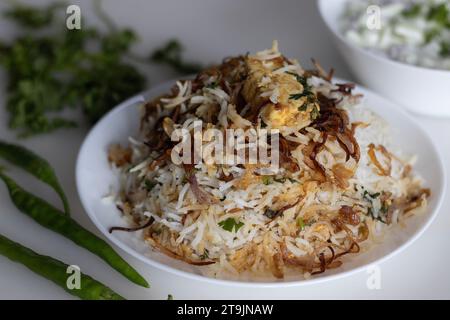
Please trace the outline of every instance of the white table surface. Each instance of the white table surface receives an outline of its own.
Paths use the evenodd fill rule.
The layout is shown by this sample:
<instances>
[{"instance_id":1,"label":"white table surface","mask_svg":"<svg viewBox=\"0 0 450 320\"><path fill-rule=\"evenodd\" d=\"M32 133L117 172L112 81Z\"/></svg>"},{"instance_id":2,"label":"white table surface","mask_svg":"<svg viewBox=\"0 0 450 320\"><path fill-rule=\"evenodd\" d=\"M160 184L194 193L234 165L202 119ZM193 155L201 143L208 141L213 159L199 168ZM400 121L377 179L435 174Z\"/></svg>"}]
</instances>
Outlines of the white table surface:
<instances>
[{"instance_id":1,"label":"white table surface","mask_svg":"<svg viewBox=\"0 0 450 320\"><path fill-rule=\"evenodd\" d=\"M347 299L450 298L450 252L449 248L450 200L448 196L437 218L423 236L407 249L381 265L381 290L368 290L366 283L368 275L365 271L342 279L315 285L274 289L252 289L208 284L179 277L146 265L118 249L116 249L151 282L151 289L143 289L129 282L93 255L64 238L41 227L15 209L8 197L5 186L0 184L0 233L37 251L80 266L82 270L108 285L127 298L144 299L165 299L170 292L176 299L303 299L332 298ZM218 62L225 56L270 47L272 39L278 39L282 50L288 57L297 57L307 66L310 56L318 59L325 68L335 67L338 76L351 79L348 70L330 42L327 31L321 21L315 6L315 1L231 0L187 0L135 1L105 0L105 7L120 25L130 25L141 34L142 42L135 50L143 53L159 45L169 37L178 37L187 47L186 58L210 62ZM90 230L100 235L82 208L76 190L74 178L75 161L79 147L88 131L87 125L77 129L61 130L52 134L19 141L49 160L54 167L69 198L74 218ZM22 266L0 256L0 299L68 299L73 298L54 284L32 273ZM418 120L441 147L446 167L450 172L450 119L436 119L423 117ZM59 203L57 198L50 189L16 169L9 172L29 189L55 203ZM152 85L173 78L174 74L161 67L146 67L145 71L151 78ZM0 111L0 138L10 141L16 141L14 133L7 128L7 115L2 105ZM70 1L81 6L83 18L95 22L89 1ZM11 36L13 28L0 20L0 37ZM4 92L5 76L0 74L2 104L5 99Z\"/></svg>"}]
</instances>

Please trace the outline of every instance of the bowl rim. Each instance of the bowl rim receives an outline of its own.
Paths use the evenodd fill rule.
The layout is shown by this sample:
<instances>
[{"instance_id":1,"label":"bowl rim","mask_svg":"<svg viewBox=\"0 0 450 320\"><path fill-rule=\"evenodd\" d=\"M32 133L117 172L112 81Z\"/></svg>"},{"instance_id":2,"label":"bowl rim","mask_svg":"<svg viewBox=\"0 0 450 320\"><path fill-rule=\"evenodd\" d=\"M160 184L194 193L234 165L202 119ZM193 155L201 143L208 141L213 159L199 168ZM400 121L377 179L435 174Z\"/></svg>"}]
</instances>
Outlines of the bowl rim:
<instances>
[{"instance_id":1,"label":"bowl rim","mask_svg":"<svg viewBox=\"0 0 450 320\"><path fill-rule=\"evenodd\" d=\"M115 107L104 116L100 120L89 132L86 136L78 152L75 169L75 179L77 191L82 207L96 227L107 239L126 253L146 264L172 274L192 280L197 280L211 284L230 286L237 286L249 288L270 288L293 287L307 286L317 284L347 277L365 270L373 265L379 265L407 248L420 237L429 227L435 219L441 208L444 200L447 187L447 173L443 162L443 158L441 153L427 132L422 127L418 121L400 107L396 109L400 114L412 123L424 137L427 141L437 157L437 166L439 171L442 175L442 182L434 210L430 212L430 216L427 220L409 239L396 249L384 256L370 263L362 265L352 269L338 273L329 275L324 275L319 278L313 278L300 280L286 281L246 281L219 279L209 277L174 268L166 264L156 261L145 255L140 253L123 242L119 238L113 237L99 221L94 213L88 209L87 201L83 196L81 190L83 187L82 178L81 159L86 155L86 149L90 139L102 124L107 123L108 119L112 116L123 111L124 109L145 101L163 88L169 88L176 80L169 80L126 100ZM356 90L361 89L382 100L392 104L396 104L363 86L357 85ZM335 77L334 81L348 81Z\"/></svg>"},{"instance_id":2,"label":"bowl rim","mask_svg":"<svg viewBox=\"0 0 450 320\"><path fill-rule=\"evenodd\" d=\"M381 62L385 62L394 66L407 69L411 71L426 72L434 73L436 75L447 77L450 79L450 70L429 68L424 67L395 60L388 58L365 49L354 44L344 37L344 35L339 32L334 28L324 12L326 4L325 5L325 0L317 0L316 4L321 17L328 29L341 41L347 45L352 49ZM340 0L343 6L348 0ZM326 2L328 3L331 1L329 0Z\"/></svg>"}]
</instances>

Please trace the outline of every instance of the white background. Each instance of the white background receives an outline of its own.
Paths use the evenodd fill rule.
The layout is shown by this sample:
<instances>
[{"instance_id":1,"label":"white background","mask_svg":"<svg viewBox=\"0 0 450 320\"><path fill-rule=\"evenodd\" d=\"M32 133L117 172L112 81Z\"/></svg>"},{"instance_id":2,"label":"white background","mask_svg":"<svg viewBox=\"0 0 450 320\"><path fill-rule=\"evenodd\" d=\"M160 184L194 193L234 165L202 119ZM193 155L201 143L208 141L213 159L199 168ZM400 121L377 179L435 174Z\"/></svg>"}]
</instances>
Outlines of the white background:
<instances>
[{"instance_id":1,"label":"white background","mask_svg":"<svg viewBox=\"0 0 450 320\"><path fill-rule=\"evenodd\" d=\"M381 290L369 290L366 285L368 274L364 272L345 278L315 285L274 289L252 289L213 285L181 278L146 265L118 250L121 254L151 282L151 289L143 289L129 282L95 256L73 244L68 240L41 227L15 209L10 201L4 186L0 184L0 233L37 251L80 266L82 271L106 284L127 298L146 299L165 299L169 293L177 299L280 299L355 298L359 299L432 298L450 298L449 250L450 201L447 197L438 217L422 237L406 250L381 265ZM136 52L145 53L160 45L170 37L180 38L185 45L187 58L208 63L218 62L225 56L259 50L270 46L272 39L278 39L282 50L287 56L298 58L305 66L309 66L309 59L314 56L326 68L333 66L340 77L352 79L347 68L335 50L315 6L315 1L275 0L192 0L130 1L106 0L104 6L118 24L131 26L139 32L143 41L136 47ZM64 130L25 140L20 142L48 159L55 169L70 200L74 218L87 228L100 235L81 207L76 191L74 177L75 160L81 143L88 130L83 124L79 129ZM62 299L73 298L60 288L20 266L0 256L0 299ZM442 150L446 167L450 171L450 119L434 119L421 116L420 121ZM58 199L51 190L19 171L11 170L11 174L28 189L58 205ZM151 78L151 85L175 77L167 68L146 66L142 68ZM3 104L0 108L0 139L15 141L15 134L7 128L8 117ZM96 23L90 1L70 1L81 6L83 20ZM0 19L0 37L5 38L11 37L14 28ZM0 76L0 103L4 104L5 77L3 72ZM0 8L5 8L2 1Z\"/></svg>"}]
</instances>

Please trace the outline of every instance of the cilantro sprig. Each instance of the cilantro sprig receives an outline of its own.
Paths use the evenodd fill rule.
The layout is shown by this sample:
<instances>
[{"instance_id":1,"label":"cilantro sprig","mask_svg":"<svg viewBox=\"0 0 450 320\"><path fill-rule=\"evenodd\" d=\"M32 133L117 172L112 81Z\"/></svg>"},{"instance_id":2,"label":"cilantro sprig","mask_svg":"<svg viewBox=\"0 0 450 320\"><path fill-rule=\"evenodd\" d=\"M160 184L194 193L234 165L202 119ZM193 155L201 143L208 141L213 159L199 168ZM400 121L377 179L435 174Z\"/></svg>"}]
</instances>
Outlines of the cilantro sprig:
<instances>
[{"instance_id":1,"label":"cilantro sprig","mask_svg":"<svg viewBox=\"0 0 450 320\"><path fill-rule=\"evenodd\" d=\"M430 8L427 17L428 20L433 21L437 24L444 27L449 27L450 29L450 16L449 18L450 13L446 3L441 3Z\"/></svg>"},{"instance_id":2,"label":"cilantro sprig","mask_svg":"<svg viewBox=\"0 0 450 320\"><path fill-rule=\"evenodd\" d=\"M65 112L63 117L62 112L69 107L81 109L89 123L94 123L113 107L132 95L143 90L146 86L146 78L132 61L136 57L131 50L139 37L133 30L126 28L118 28L110 18L102 11L98 0L94 4L98 16L106 25L106 31L83 24L80 30L68 30L65 25L65 3L55 2L45 6L32 6L14 2L2 12L4 17L16 26L18 36L9 41L0 40L0 64L7 73L6 107L9 114L9 127L17 130L20 137L52 132L58 129L78 126L77 122ZM186 64L181 58L182 46L175 40L171 40L169 48L157 49L153 56L158 57L151 61L158 63L167 63L178 72L194 72L193 64ZM149 64L148 59L139 59Z\"/></svg>"},{"instance_id":3,"label":"cilantro sprig","mask_svg":"<svg viewBox=\"0 0 450 320\"><path fill-rule=\"evenodd\" d=\"M308 104L312 104L312 109L310 115L312 121L316 119L320 116L320 112L316 104L316 97L313 91L312 92L312 87L308 83L306 77L298 75L297 73L287 71L286 73L291 75L295 77L298 82L303 85L303 92L299 93L290 94L289 99L294 100L298 100L304 97L307 97L306 103L302 104L298 109L300 111L306 111L308 107Z\"/></svg>"},{"instance_id":4,"label":"cilantro sprig","mask_svg":"<svg viewBox=\"0 0 450 320\"><path fill-rule=\"evenodd\" d=\"M405 9L402 13L403 16L407 18L415 18L419 16L422 10L422 5L417 3L410 6L409 8Z\"/></svg>"},{"instance_id":5,"label":"cilantro sprig","mask_svg":"<svg viewBox=\"0 0 450 320\"><path fill-rule=\"evenodd\" d=\"M238 221L233 218L228 218L226 219L221 221L217 224L225 230L230 232L234 232L236 233L240 228L244 226L244 223L240 221Z\"/></svg>"},{"instance_id":6,"label":"cilantro sprig","mask_svg":"<svg viewBox=\"0 0 450 320\"><path fill-rule=\"evenodd\" d=\"M306 77L298 75L297 73L287 71L286 73L291 75L295 77L298 82L303 85L303 91L304 92L291 94L288 99L298 100L302 98L303 97L307 97L307 101L310 103L314 102L315 98L315 96L310 85L308 84L307 79Z\"/></svg>"}]
</instances>

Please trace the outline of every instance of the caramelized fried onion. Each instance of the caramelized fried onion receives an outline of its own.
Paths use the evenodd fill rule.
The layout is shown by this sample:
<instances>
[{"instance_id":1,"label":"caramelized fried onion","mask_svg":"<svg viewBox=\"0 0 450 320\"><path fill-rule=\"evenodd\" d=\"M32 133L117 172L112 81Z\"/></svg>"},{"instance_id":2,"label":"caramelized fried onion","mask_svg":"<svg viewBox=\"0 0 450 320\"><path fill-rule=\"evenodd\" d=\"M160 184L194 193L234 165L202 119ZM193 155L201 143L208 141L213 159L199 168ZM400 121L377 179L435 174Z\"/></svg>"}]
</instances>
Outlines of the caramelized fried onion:
<instances>
[{"instance_id":1,"label":"caramelized fried onion","mask_svg":"<svg viewBox=\"0 0 450 320\"><path fill-rule=\"evenodd\" d=\"M195 196L199 204L209 204L214 202L211 196L203 190L200 187L196 178L195 173L195 169L193 164L183 164L186 174L186 178L188 181L190 185L191 189Z\"/></svg>"},{"instance_id":2,"label":"caramelized fried onion","mask_svg":"<svg viewBox=\"0 0 450 320\"><path fill-rule=\"evenodd\" d=\"M159 243L156 239L151 236L150 235L150 239L151 239L154 246L155 247L160 251L166 255L178 260L183 261L187 263L192 265L201 266L210 265L216 263L215 261L194 261L180 255L165 247Z\"/></svg>"},{"instance_id":3,"label":"caramelized fried onion","mask_svg":"<svg viewBox=\"0 0 450 320\"><path fill-rule=\"evenodd\" d=\"M150 217L148 221L144 224L141 226L135 227L133 228L116 226L112 227L109 229L109 233L111 233L114 231L118 231L133 232L144 229L152 225L154 221L154 217Z\"/></svg>"},{"instance_id":4,"label":"caramelized fried onion","mask_svg":"<svg viewBox=\"0 0 450 320\"><path fill-rule=\"evenodd\" d=\"M371 161L374 164L377 169L377 173L382 176L390 176L392 167L392 159L391 155L383 145L381 145L375 146L372 142L369 146L368 154ZM376 151L378 151L382 153L386 159L386 166L383 166L376 156Z\"/></svg>"}]
</instances>

